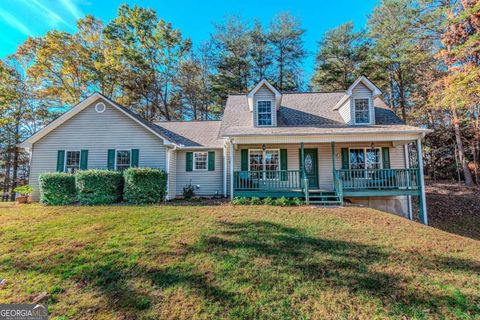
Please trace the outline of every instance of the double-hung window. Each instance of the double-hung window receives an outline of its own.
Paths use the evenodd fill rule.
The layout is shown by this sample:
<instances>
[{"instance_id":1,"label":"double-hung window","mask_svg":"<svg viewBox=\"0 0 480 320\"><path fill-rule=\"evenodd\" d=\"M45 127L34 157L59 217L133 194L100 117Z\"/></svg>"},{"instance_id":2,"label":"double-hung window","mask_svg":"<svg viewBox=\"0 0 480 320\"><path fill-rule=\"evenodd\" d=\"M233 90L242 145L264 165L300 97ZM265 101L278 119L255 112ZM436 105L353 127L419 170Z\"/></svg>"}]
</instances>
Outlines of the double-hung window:
<instances>
[{"instance_id":1,"label":"double-hung window","mask_svg":"<svg viewBox=\"0 0 480 320\"><path fill-rule=\"evenodd\" d=\"M354 177L370 177L371 175L368 170L377 169L381 169L382 165L380 148L351 148L349 151L349 157L350 169L361 169L365 171L358 171L354 172Z\"/></svg>"},{"instance_id":2,"label":"double-hung window","mask_svg":"<svg viewBox=\"0 0 480 320\"><path fill-rule=\"evenodd\" d=\"M354 99L354 111L355 123L358 124L366 124L370 123L369 99L367 98L362 98L360 99Z\"/></svg>"},{"instance_id":3,"label":"double-hung window","mask_svg":"<svg viewBox=\"0 0 480 320\"><path fill-rule=\"evenodd\" d=\"M259 179L274 179L278 178L278 172L280 169L280 150L276 149L259 150L255 149L251 149L249 152L249 171L252 172L252 177ZM253 172L257 172L256 174Z\"/></svg>"},{"instance_id":4,"label":"double-hung window","mask_svg":"<svg viewBox=\"0 0 480 320\"><path fill-rule=\"evenodd\" d=\"M258 101L257 104L257 125L260 126L271 126L272 124L272 101Z\"/></svg>"},{"instance_id":5,"label":"double-hung window","mask_svg":"<svg viewBox=\"0 0 480 320\"><path fill-rule=\"evenodd\" d=\"M196 171L204 171L208 169L208 152L194 152L193 161L193 169Z\"/></svg>"},{"instance_id":6,"label":"double-hung window","mask_svg":"<svg viewBox=\"0 0 480 320\"><path fill-rule=\"evenodd\" d=\"M79 170L80 166L80 151L66 151L65 167L65 171L69 173L74 173Z\"/></svg>"},{"instance_id":7,"label":"double-hung window","mask_svg":"<svg viewBox=\"0 0 480 320\"><path fill-rule=\"evenodd\" d=\"M117 150L116 153L116 170L121 171L125 170L131 166L131 151L129 150Z\"/></svg>"}]
</instances>

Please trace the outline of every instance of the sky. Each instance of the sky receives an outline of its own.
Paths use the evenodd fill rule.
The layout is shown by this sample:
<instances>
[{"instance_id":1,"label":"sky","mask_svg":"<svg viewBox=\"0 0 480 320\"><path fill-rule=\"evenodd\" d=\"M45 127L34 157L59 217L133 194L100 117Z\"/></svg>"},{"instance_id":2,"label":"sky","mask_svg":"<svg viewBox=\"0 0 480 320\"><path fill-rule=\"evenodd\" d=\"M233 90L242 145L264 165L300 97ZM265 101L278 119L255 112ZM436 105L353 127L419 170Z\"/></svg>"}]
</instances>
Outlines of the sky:
<instances>
[{"instance_id":1,"label":"sky","mask_svg":"<svg viewBox=\"0 0 480 320\"><path fill-rule=\"evenodd\" d=\"M175 28L181 29L183 35L192 39L194 45L208 39L213 30L213 23L221 22L227 15L239 15L247 20L256 18L266 26L278 12L289 12L299 18L306 32L304 39L309 56L305 61L305 67L307 74L312 72L314 64L314 56L318 46L318 42L326 31L349 21L353 21L357 29L364 28L369 15L380 0L298 0L294 1L280 0L245 0L239 1L217 0L172 0L168 1L162 0L48 0L0 0L0 59L15 52L17 47L29 36L41 36L50 30L55 29L74 32L76 28L76 20L90 14L100 19L106 23L115 17L117 9L122 3L136 4L145 7L149 7L155 10L160 18L172 23Z\"/></svg>"}]
</instances>

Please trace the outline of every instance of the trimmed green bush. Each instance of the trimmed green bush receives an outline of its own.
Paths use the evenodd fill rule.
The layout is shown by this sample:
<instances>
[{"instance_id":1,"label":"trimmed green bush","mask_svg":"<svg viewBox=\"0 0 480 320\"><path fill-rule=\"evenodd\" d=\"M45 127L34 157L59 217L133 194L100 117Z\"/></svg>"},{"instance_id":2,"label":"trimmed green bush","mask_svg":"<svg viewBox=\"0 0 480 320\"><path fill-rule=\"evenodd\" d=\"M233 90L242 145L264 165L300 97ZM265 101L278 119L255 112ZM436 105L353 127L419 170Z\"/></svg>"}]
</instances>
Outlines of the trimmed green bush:
<instances>
[{"instance_id":1,"label":"trimmed green bush","mask_svg":"<svg viewBox=\"0 0 480 320\"><path fill-rule=\"evenodd\" d=\"M280 197L282 198L277 198L275 201L275 205L280 206L288 206L289 204L289 200L285 197Z\"/></svg>"},{"instance_id":2,"label":"trimmed green bush","mask_svg":"<svg viewBox=\"0 0 480 320\"><path fill-rule=\"evenodd\" d=\"M290 201L290 205L296 206L300 206L303 205L303 202L300 198L296 197L294 199L293 197Z\"/></svg>"},{"instance_id":3,"label":"trimmed green bush","mask_svg":"<svg viewBox=\"0 0 480 320\"><path fill-rule=\"evenodd\" d=\"M263 204L266 205L273 205L275 204L275 200L273 198L269 197L263 199Z\"/></svg>"},{"instance_id":4,"label":"trimmed green bush","mask_svg":"<svg viewBox=\"0 0 480 320\"><path fill-rule=\"evenodd\" d=\"M236 197L232 200L232 204L235 205L248 205L250 202L248 198L244 197Z\"/></svg>"},{"instance_id":5,"label":"trimmed green bush","mask_svg":"<svg viewBox=\"0 0 480 320\"><path fill-rule=\"evenodd\" d=\"M250 204L253 205L258 205L262 204L262 202L260 198L256 197L252 197L250 200Z\"/></svg>"},{"instance_id":6,"label":"trimmed green bush","mask_svg":"<svg viewBox=\"0 0 480 320\"><path fill-rule=\"evenodd\" d=\"M167 181L167 174L161 170L149 168L130 168L124 171L124 199L130 203L137 204L159 203L159 202L163 201L166 195Z\"/></svg>"},{"instance_id":7,"label":"trimmed green bush","mask_svg":"<svg viewBox=\"0 0 480 320\"><path fill-rule=\"evenodd\" d=\"M40 201L45 204L50 205L67 205L72 203L76 201L76 196L77 194L75 186L75 176L71 174L65 173L44 173L39 175L40 191Z\"/></svg>"},{"instance_id":8,"label":"trimmed green bush","mask_svg":"<svg viewBox=\"0 0 480 320\"><path fill-rule=\"evenodd\" d=\"M123 187L123 176L121 172L102 170L86 170L77 172L75 178L75 183L78 195L78 199L81 204L91 205L106 204L110 204L120 200L121 198Z\"/></svg>"}]
</instances>

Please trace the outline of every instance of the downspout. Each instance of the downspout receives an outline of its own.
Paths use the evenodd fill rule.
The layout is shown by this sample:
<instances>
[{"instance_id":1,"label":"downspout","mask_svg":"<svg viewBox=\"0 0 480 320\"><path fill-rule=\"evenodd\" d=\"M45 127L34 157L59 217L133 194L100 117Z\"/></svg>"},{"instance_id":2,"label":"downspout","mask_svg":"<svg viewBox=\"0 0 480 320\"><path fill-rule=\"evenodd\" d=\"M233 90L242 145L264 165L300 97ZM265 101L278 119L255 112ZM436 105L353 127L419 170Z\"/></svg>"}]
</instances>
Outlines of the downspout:
<instances>
[{"instance_id":1,"label":"downspout","mask_svg":"<svg viewBox=\"0 0 480 320\"><path fill-rule=\"evenodd\" d=\"M175 144L171 149L170 146L167 150L166 159L166 163L167 181L167 191L166 200L171 200L171 196L170 189L171 179L170 181L171 175L170 171L171 167L170 165L171 157L171 152L177 151L176 150L177 146Z\"/></svg>"},{"instance_id":2,"label":"downspout","mask_svg":"<svg viewBox=\"0 0 480 320\"><path fill-rule=\"evenodd\" d=\"M226 199L227 195L227 172L228 168L227 163L227 143L225 142L223 146L223 190L224 196Z\"/></svg>"}]
</instances>

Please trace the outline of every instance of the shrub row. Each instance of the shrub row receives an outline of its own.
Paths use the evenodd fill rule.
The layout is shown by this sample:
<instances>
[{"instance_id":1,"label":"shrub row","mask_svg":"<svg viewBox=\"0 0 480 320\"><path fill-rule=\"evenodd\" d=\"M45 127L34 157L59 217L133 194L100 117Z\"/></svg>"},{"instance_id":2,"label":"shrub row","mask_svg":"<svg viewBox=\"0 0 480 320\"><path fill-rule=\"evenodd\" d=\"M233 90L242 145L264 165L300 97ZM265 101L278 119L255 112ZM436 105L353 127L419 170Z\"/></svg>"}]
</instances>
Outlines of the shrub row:
<instances>
[{"instance_id":1,"label":"shrub row","mask_svg":"<svg viewBox=\"0 0 480 320\"><path fill-rule=\"evenodd\" d=\"M257 197L248 198L244 197L235 197L232 202L232 204L237 205L265 205L288 206L297 206L305 204L300 198L290 198L282 197L274 199L269 197L261 199Z\"/></svg>"},{"instance_id":2,"label":"shrub row","mask_svg":"<svg viewBox=\"0 0 480 320\"><path fill-rule=\"evenodd\" d=\"M40 184L40 188L41 202L48 205L65 205L73 203L77 201L81 204L88 205L110 204L116 202L121 201L122 197L128 202L134 204L159 203L165 198L166 194L167 174L161 170L148 168L130 168L122 172L102 170L90 170L80 171L73 175L65 173L49 173L41 174L39 178Z\"/></svg>"}]
</instances>

